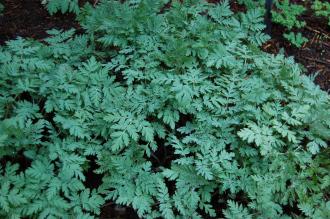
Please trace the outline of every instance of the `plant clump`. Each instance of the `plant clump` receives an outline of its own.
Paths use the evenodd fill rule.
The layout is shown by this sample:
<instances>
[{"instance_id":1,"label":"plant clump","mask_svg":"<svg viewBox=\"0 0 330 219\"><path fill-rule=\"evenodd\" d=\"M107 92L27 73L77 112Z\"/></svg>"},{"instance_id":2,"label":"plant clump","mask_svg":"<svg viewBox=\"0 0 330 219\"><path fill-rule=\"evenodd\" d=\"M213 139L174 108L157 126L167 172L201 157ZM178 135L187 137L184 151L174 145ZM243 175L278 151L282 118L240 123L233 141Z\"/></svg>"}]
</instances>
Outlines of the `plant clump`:
<instances>
[{"instance_id":1,"label":"plant clump","mask_svg":"<svg viewBox=\"0 0 330 219\"><path fill-rule=\"evenodd\" d=\"M173 1L170 7L164 7L167 1L137 0L124 1L103 0L94 8L87 5L78 16L86 34L79 35L72 31L49 30L50 37L41 42L19 38L8 42L0 50L0 159L0 216L11 218L98 218L103 204L109 201L134 208L140 218L202 218L209 217L242 218L330 218L329 188L330 184L329 167L330 111L329 96L313 83L311 78L301 74L301 70L292 58L264 53L258 47L270 38L263 33L263 14L255 8L243 13L233 13L227 0L216 5L197 0ZM89 170L101 175L100 185L91 187L86 176Z\"/></svg>"}]
</instances>

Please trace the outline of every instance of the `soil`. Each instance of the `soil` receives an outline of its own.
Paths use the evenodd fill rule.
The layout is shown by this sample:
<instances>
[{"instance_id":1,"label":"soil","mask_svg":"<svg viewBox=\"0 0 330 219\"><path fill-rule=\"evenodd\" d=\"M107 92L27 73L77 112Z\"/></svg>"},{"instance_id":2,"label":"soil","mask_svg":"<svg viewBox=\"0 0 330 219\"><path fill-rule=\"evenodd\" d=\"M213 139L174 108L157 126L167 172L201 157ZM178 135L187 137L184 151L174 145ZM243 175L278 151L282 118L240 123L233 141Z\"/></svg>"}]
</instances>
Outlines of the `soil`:
<instances>
[{"instance_id":1,"label":"soil","mask_svg":"<svg viewBox=\"0 0 330 219\"><path fill-rule=\"evenodd\" d=\"M330 91L330 27L327 23L327 19L316 17L311 10L308 10L301 16L307 23L305 27L299 31L310 40L301 48L296 48L283 38L283 34L286 30L281 26L273 24L271 32L272 39L263 46L264 51L276 54L283 48L284 52L287 56L294 56L296 61L305 67L307 76L318 73L315 82L325 91ZM62 14L58 13L52 16L45 10L40 0L1 0L5 7L4 13L0 17L0 45L2 45L8 40L17 38L18 36L37 39L39 40L47 37L46 31L53 28L66 30L74 27L78 32L81 28L75 19L75 15L71 13ZM244 11L244 7L240 6L235 1L231 1L231 6L234 11ZM80 0L82 6L87 0ZM210 2L217 2L220 0L207 0ZM89 0L91 3L95 3L95 0Z\"/></svg>"},{"instance_id":2,"label":"soil","mask_svg":"<svg viewBox=\"0 0 330 219\"><path fill-rule=\"evenodd\" d=\"M283 48L284 53L288 56L294 56L295 60L303 66L307 75L318 73L316 78L316 82L324 91L330 91L330 27L327 23L326 19L319 18L314 16L311 11L307 11L302 17L308 24L300 31L306 37L311 40L301 48L296 48L283 39L282 35L286 30L282 27L273 23L271 33L272 39L263 46L263 50L267 52L276 54ZM66 30L72 28L82 30L75 18L75 15L68 13L64 15L60 13L51 16L43 7L40 0L1 0L5 7L2 17L0 14L0 45L2 45L8 40L17 38L19 36L40 40L48 36L46 31L53 28ZM135 212L130 208L117 205L111 202L107 202L102 208L101 219L114 218L138 218ZM89 182L86 186L90 188L95 187L101 182L101 176L93 173L93 167L85 174L90 178ZM231 6L234 11L244 11L244 8L231 0ZM156 160L153 162L158 162L167 163L167 160ZM207 0L210 2L217 2L220 0ZM79 2L83 4L88 0L83 0ZM221 205L217 211L221 212ZM98 0L89 0L93 3ZM24 161L18 161L24 165ZM96 165L93 161L91 165Z\"/></svg>"},{"instance_id":3,"label":"soil","mask_svg":"<svg viewBox=\"0 0 330 219\"><path fill-rule=\"evenodd\" d=\"M282 47L284 50L284 54L288 56L294 56L295 60L302 65L305 69L305 74L309 75L313 75L317 73L317 75L315 79L315 83L319 85L321 89L330 92L330 25L328 25L328 19L320 17L316 17L309 8L300 18L306 22L306 26L304 28L297 30L292 30L295 32L301 32L303 36L309 39L309 42L305 43L301 48L297 48L289 43L288 41L283 38L283 34L286 30L282 26L275 24L272 25L271 34L272 39L263 46L263 50L270 53L277 54Z\"/></svg>"},{"instance_id":4,"label":"soil","mask_svg":"<svg viewBox=\"0 0 330 219\"><path fill-rule=\"evenodd\" d=\"M5 8L3 13L0 17L0 45L4 44L5 41L19 37L19 36L27 38L42 39L48 36L47 35L46 31L52 29L61 29L66 30L72 28L80 29L79 24L75 20L75 15L71 13L61 14L62 13L57 13L52 16L45 9L41 3L41 0L2 0L1 2Z\"/></svg>"}]
</instances>

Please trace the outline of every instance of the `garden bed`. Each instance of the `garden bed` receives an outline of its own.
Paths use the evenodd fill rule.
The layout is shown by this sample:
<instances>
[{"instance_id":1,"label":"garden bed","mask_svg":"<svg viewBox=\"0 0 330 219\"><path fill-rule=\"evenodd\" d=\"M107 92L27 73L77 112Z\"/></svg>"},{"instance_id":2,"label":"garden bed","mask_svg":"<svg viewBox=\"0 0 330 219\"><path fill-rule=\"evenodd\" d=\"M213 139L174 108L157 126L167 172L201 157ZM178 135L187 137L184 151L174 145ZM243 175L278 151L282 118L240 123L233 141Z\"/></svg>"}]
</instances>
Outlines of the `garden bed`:
<instances>
[{"instance_id":1,"label":"garden bed","mask_svg":"<svg viewBox=\"0 0 330 219\"><path fill-rule=\"evenodd\" d=\"M272 39L263 46L264 51L271 53L277 54L281 48L284 48L284 53L288 56L294 56L296 61L302 64L306 69L306 74L309 75L314 74L318 72L315 82L324 90L329 92L330 88L330 27L327 23L327 20L316 16L309 10L303 14L303 18L306 22L306 26L300 31L304 36L308 38L309 42L305 43L300 49L292 45L286 40L283 37L284 30L282 26L274 24L272 29L271 34Z\"/></svg>"},{"instance_id":2,"label":"garden bed","mask_svg":"<svg viewBox=\"0 0 330 219\"><path fill-rule=\"evenodd\" d=\"M5 9L2 15L0 15L0 44L3 44L6 40L14 39L19 36L41 40L47 36L46 31L54 28L66 30L72 28L79 29L79 25L75 20L75 15L67 13L65 14L58 13L54 15L50 15L46 9L42 6L40 0L31 0L27 1L23 0L4 0L3 3Z\"/></svg>"},{"instance_id":3,"label":"garden bed","mask_svg":"<svg viewBox=\"0 0 330 219\"><path fill-rule=\"evenodd\" d=\"M296 48L283 38L283 27L276 24L272 24L271 35L272 39L267 42L263 47L264 51L276 54L283 48L284 52L287 56L294 56L296 61L302 64L306 69L306 74L309 75L317 73L316 82L322 89L326 91L330 90L330 27L325 19L316 16L309 10L302 16L307 23L302 32L310 41L304 44L302 48ZM50 15L45 8L41 5L40 0L4 0L5 11L0 18L0 45L6 41L21 36L41 40L47 36L46 31L54 28L66 30L73 28L81 31L81 28L75 19L75 15L71 13ZM244 7L240 6L236 2L232 2L232 9L235 11L244 11ZM87 0L80 0L82 6ZM210 0L210 2L217 2L220 0ZM90 0L91 4L95 1Z\"/></svg>"},{"instance_id":4,"label":"garden bed","mask_svg":"<svg viewBox=\"0 0 330 219\"><path fill-rule=\"evenodd\" d=\"M303 30L304 35L310 40L301 48L295 48L282 38L283 28L278 25L273 25L270 40L262 46L264 51L277 54L282 47L286 56L294 56L296 61L302 64L306 69L306 74L309 75L319 72L316 78L316 82L324 91L330 91L330 29L325 20L323 20L307 12L304 16L307 21L307 25ZM0 18L0 45L2 45L8 40L17 38L19 36L26 38L32 38L41 41L47 36L46 31L53 28L67 30L71 28L77 29L79 34L82 30L75 20L75 15L68 13L63 15L59 13L51 16L40 3L40 0L32 0L28 1L22 0L4 0L5 11ZM130 208L126 207L122 207L111 202L107 202L102 209L101 218L138 218L136 213ZM101 176L93 173L92 170L96 168L92 166L90 169L91 171L86 173L89 182L85 187L92 188L100 184ZM233 4L233 9L239 11L245 10L236 4ZM27 160L21 159L15 161L24 165ZM288 211L293 212L297 210L289 207ZM216 209L218 214L222 209Z\"/></svg>"}]
</instances>

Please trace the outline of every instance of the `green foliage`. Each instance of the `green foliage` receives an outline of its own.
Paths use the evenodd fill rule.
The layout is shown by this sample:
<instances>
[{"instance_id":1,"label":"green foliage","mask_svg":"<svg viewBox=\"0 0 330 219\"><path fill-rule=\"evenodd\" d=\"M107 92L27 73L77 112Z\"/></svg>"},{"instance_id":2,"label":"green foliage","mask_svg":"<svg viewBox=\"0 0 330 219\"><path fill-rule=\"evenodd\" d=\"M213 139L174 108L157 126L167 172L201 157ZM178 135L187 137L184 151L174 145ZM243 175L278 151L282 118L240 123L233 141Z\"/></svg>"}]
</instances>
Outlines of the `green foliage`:
<instances>
[{"instance_id":1,"label":"green foliage","mask_svg":"<svg viewBox=\"0 0 330 219\"><path fill-rule=\"evenodd\" d=\"M315 12L316 15L318 16L322 16L328 18L328 23L330 26L330 3L328 2L324 2L317 0L315 0L313 3L312 7Z\"/></svg>"},{"instance_id":2,"label":"green foliage","mask_svg":"<svg viewBox=\"0 0 330 219\"><path fill-rule=\"evenodd\" d=\"M238 0L236 1L240 4L242 4L248 9L252 9L257 8L262 11L263 11L263 13L265 12L264 8L265 4L265 0Z\"/></svg>"},{"instance_id":3,"label":"green foliage","mask_svg":"<svg viewBox=\"0 0 330 219\"><path fill-rule=\"evenodd\" d=\"M308 42L308 39L302 36L302 34L300 32L296 34L294 32L287 33L286 32L283 36L294 45L297 47L301 47L304 43Z\"/></svg>"},{"instance_id":4,"label":"green foliage","mask_svg":"<svg viewBox=\"0 0 330 219\"><path fill-rule=\"evenodd\" d=\"M327 1L313 0L310 5L303 1L277 0L273 0L272 17L272 21L282 26L286 29L286 33L283 34L283 37L295 46L300 47L309 40L303 36L299 29L306 27L306 22L302 16L305 11L310 9L314 11L317 16L325 17L328 21L329 26L330 24L330 3L326 2ZM265 0L237 0L238 4L242 4L248 9L259 8L257 9L264 12Z\"/></svg>"},{"instance_id":5,"label":"green foliage","mask_svg":"<svg viewBox=\"0 0 330 219\"><path fill-rule=\"evenodd\" d=\"M297 47L301 47L305 42L308 42L308 39L302 36L302 35L299 31L296 35L296 33L292 32L292 29L301 28L305 26L307 22L299 20L299 16L306 10L304 6L297 4L292 3L291 4L289 0L285 0L281 1L276 1L276 10L272 10L272 18L273 22L277 23L283 26L288 30L291 32L283 34L284 38L286 39L295 46Z\"/></svg>"},{"instance_id":6,"label":"green foliage","mask_svg":"<svg viewBox=\"0 0 330 219\"><path fill-rule=\"evenodd\" d=\"M272 11L271 10L272 16L272 22L279 24L284 27L289 31L289 34L286 33L282 35L286 39L296 47L301 47L304 43L308 41L307 38L303 37L300 32L296 33L295 34L296 30L301 28L305 26L307 23L299 18L306 9L303 5L291 3L289 0L274 0L274 5ZM264 8L265 2L264 0L238 0L238 3L243 4L249 9L254 8L259 8L259 10L265 12Z\"/></svg>"},{"instance_id":7,"label":"green foliage","mask_svg":"<svg viewBox=\"0 0 330 219\"><path fill-rule=\"evenodd\" d=\"M330 180L329 171L330 107L328 94L320 90L308 77L301 75L301 70L292 58L264 53L259 48L269 37L263 33L263 13L257 9L235 14L230 10L229 0L216 5L197 0L173 1L172 6L159 13L167 1L137 0L125 1L104 0L95 8L87 5L79 18L86 33L78 36L73 29L65 32L55 30L49 31L50 36L43 43L20 38L7 42L0 50L0 159L0 218L97 218L104 203L108 201L133 208L141 218L203 218L207 217L246 218L326 218L329 214L329 194ZM91 170L103 177L100 186L90 188L87 174ZM225 208L218 208L220 201Z\"/></svg>"},{"instance_id":8,"label":"green foliage","mask_svg":"<svg viewBox=\"0 0 330 219\"><path fill-rule=\"evenodd\" d=\"M46 6L47 9L51 15L55 13L61 11L59 12L63 13L69 12L77 14L80 12L79 4L78 0L42 0L42 4Z\"/></svg>"},{"instance_id":9,"label":"green foliage","mask_svg":"<svg viewBox=\"0 0 330 219\"><path fill-rule=\"evenodd\" d=\"M224 214L227 219L250 219L252 218L250 214L249 214L247 209L236 203L234 201L228 200L228 209L224 211Z\"/></svg>"},{"instance_id":10,"label":"green foliage","mask_svg":"<svg viewBox=\"0 0 330 219\"><path fill-rule=\"evenodd\" d=\"M4 5L0 3L0 15L2 15L2 13L4 10Z\"/></svg>"},{"instance_id":11,"label":"green foliage","mask_svg":"<svg viewBox=\"0 0 330 219\"><path fill-rule=\"evenodd\" d=\"M306 10L304 6L296 4L290 3L290 1L288 0L284 0L282 1L276 1L276 10L272 10L273 21L280 24L284 26L290 30L293 28L300 28L306 25L305 21L301 21L297 18Z\"/></svg>"}]
</instances>

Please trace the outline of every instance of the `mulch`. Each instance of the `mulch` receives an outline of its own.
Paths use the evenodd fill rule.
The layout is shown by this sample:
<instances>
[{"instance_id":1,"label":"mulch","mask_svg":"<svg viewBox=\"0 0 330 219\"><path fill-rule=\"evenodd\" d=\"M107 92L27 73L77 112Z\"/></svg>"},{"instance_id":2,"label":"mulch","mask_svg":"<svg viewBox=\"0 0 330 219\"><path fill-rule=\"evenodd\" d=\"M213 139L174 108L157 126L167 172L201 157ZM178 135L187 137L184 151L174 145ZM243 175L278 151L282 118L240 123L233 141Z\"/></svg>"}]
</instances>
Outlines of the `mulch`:
<instances>
[{"instance_id":1,"label":"mulch","mask_svg":"<svg viewBox=\"0 0 330 219\"><path fill-rule=\"evenodd\" d=\"M327 23L327 19L315 17L309 10L301 16L307 24L301 31L304 36L311 40L301 48L296 48L283 39L282 35L285 30L280 25L273 24L271 32L272 39L263 45L263 50L270 53L276 54L283 48L284 53L288 56L294 56L295 60L303 66L307 75L318 73L316 78L316 82L324 91L330 91L330 27ZM2 0L5 7L3 15L0 15L0 45L2 45L8 40L17 38L18 36L40 40L48 36L46 31L53 28L66 30L72 28L81 30L81 28L76 20L74 14L67 13L64 15L60 13L50 16L42 5L40 0ZM105 204L101 214L101 218L138 218L135 212L130 208L118 206L110 202ZM244 8L232 1L231 3L233 11L244 11ZM91 178L100 178L92 175L94 173L87 173L91 174ZM208 0L211 2L217 2L220 0ZM81 0L80 3L82 4L88 0ZM93 4L96 0L90 0Z\"/></svg>"},{"instance_id":2,"label":"mulch","mask_svg":"<svg viewBox=\"0 0 330 219\"><path fill-rule=\"evenodd\" d=\"M326 18L316 17L311 10L307 10L301 17L306 22L306 26L299 30L292 30L295 31L300 31L302 35L309 39L309 42L305 43L301 48L297 48L291 44L283 38L283 34L285 31L283 27L275 24L274 23L272 27L271 34L272 39L263 46L263 50L270 53L277 54L283 47L285 55L290 56L294 56L295 60L302 65L305 69L305 74L309 75L313 75L317 74L315 81L315 83L319 85L321 89L330 92L330 25L328 25L328 21Z\"/></svg>"},{"instance_id":3,"label":"mulch","mask_svg":"<svg viewBox=\"0 0 330 219\"><path fill-rule=\"evenodd\" d=\"M47 35L46 31L52 29L61 29L66 30L71 28L75 28L79 29L79 24L75 20L75 15L68 13L64 15L60 13L51 16L41 3L41 0L2 0L2 4L4 5L5 9L2 15L0 15L0 45L8 40L17 38L19 36L27 38L42 39L48 36Z\"/></svg>"},{"instance_id":4,"label":"mulch","mask_svg":"<svg viewBox=\"0 0 330 219\"><path fill-rule=\"evenodd\" d=\"M284 39L282 35L285 30L282 26L273 24L271 35L272 39L263 46L263 50L267 52L277 54L282 47L287 56L294 56L296 61L304 66L306 75L318 74L315 82L325 91L330 91L330 27L327 23L327 19L317 17L313 15L312 11L308 10L301 16L307 24L301 31L304 36L311 40L301 48L296 48ZM47 37L46 31L53 28L66 30L72 28L81 29L78 23L75 19L75 15L71 13L62 14L58 13L52 16L47 12L39 0L2 0L5 7L4 14L0 17L0 45L2 45L8 40L17 38L19 36L28 38L41 39ZM243 11L243 8L233 1L231 1L233 11ZM82 6L87 0L80 0ZM220 0L209 0L209 2L217 2ZM93 4L96 0L88 0Z\"/></svg>"}]
</instances>

